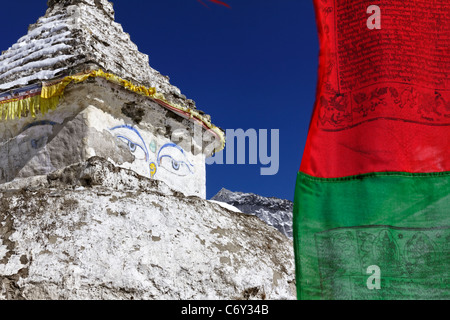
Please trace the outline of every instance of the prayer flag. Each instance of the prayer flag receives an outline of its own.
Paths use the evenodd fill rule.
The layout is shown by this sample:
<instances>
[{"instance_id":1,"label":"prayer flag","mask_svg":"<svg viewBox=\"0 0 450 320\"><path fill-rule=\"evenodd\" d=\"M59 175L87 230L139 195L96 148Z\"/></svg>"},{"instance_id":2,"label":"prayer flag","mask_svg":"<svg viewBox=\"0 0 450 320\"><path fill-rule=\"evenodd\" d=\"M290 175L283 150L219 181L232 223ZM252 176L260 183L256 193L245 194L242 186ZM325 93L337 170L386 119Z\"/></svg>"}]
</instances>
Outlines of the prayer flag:
<instances>
[{"instance_id":1,"label":"prayer flag","mask_svg":"<svg viewBox=\"0 0 450 320\"><path fill-rule=\"evenodd\" d=\"M320 42L319 77L313 114L296 187L294 209L294 240L298 299L350 300L445 299L450 299L450 25L450 2L446 0L314 0Z\"/></svg>"}]
</instances>

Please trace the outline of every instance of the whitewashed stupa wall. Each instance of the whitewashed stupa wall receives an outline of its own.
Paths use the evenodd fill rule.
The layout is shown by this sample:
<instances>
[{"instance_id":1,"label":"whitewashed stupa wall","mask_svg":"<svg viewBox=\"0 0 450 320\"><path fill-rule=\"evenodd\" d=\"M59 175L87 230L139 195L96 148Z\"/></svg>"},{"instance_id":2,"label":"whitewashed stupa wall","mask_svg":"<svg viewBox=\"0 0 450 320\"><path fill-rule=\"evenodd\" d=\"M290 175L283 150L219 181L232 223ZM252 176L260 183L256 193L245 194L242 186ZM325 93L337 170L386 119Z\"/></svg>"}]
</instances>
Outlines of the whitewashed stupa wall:
<instances>
[{"instance_id":1,"label":"whitewashed stupa wall","mask_svg":"<svg viewBox=\"0 0 450 320\"><path fill-rule=\"evenodd\" d=\"M82 161L85 157L83 142L83 135L86 130L83 107L70 103L64 102L55 110L43 115L38 113L34 120L31 116L12 120L0 120L0 184L11 181L15 179L47 174L66 165Z\"/></svg>"},{"instance_id":2,"label":"whitewashed stupa wall","mask_svg":"<svg viewBox=\"0 0 450 320\"><path fill-rule=\"evenodd\" d=\"M28 117L0 122L0 184L16 179L39 175L44 175L72 164L84 161L95 156L104 158L123 168L130 169L145 177L165 181L171 188L186 194L206 198L206 179L205 156L194 140L194 124L190 121L180 117L149 99L128 91L104 80L99 79L85 83L69 86L57 109L44 115L38 114L36 119Z\"/></svg>"}]
</instances>

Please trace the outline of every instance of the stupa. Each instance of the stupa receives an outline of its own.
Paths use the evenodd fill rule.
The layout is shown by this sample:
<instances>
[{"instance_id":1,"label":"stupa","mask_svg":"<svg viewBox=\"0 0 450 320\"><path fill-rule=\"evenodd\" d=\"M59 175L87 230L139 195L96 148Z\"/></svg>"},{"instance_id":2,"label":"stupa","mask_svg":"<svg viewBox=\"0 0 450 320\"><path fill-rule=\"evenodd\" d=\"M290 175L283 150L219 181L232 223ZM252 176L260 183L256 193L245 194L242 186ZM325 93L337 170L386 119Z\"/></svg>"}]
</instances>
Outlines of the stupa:
<instances>
[{"instance_id":1,"label":"stupa","mask_svg":"<svg viewBox=\"0 0 450 320\"><path fill-rule=\"evenodd\" d=\"M163 181L172 188L186 194L206 198L206 178L205 159L224 147L224 132L212 124L209 116L196 109L194 101L186 98L177 87L170 84L169 79L150 67L148 56L140 52L129 36L114 19L113 4L106 0L49 0L46 15L30 26L27 34L0 55L0 184L27 177L45 175L69 165L82 162L94 157L105 158L118 167L130 169L143 176Z\"/></svg>"}]
</instances>

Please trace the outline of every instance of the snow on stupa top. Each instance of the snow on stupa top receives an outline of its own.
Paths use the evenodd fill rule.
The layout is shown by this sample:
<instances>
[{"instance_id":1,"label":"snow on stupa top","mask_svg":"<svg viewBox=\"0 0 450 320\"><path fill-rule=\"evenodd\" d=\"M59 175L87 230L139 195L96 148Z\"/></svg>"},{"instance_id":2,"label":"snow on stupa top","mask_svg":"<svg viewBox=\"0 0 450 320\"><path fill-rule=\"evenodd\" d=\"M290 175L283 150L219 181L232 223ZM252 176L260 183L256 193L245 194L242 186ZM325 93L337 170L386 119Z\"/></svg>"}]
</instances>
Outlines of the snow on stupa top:
<instances>
[{"instance_id":1,"label":"snow on stupa top","mask_svg":"<svg viewBox=\"0 0 450 320\"><path fill-rule=\"evenodd\" d=\"M0 92L33 83L62 77L84 71L99 69L111 73L140 85L156 88L157 92L165 93L167 100L193 107L195 102L186 99L177 87L171 85L168 78L150 67L148 56L140 52L135 44L131 40L129 34L124 32L122 26L114 21L114 13L113 4L106 0L49 0L46 15L29 27L28 34L21 38L11 47L0 56Z\"/></svg>"}]
</instances>

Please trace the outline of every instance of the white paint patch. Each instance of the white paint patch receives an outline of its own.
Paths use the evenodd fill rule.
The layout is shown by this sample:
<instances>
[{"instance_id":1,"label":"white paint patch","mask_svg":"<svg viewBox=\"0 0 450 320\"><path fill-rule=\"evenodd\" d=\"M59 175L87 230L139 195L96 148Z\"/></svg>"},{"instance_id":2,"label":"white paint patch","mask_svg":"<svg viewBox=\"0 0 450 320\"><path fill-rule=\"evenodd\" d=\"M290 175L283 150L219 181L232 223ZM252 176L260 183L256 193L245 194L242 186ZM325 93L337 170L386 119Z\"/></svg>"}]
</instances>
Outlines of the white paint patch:
<instances>
[{"instance_id":1,"label":"white paint patch","mask_svg":"<svg viewBox=\"0 0 450 320\"><path fill-rule=\"evenodd\" d=\"M237 213L242 213L239 209L234 206L231 205L226 203L212 200L209 200L209 202L217 204L224 208Z\"/></svg>"}]
</instances>

